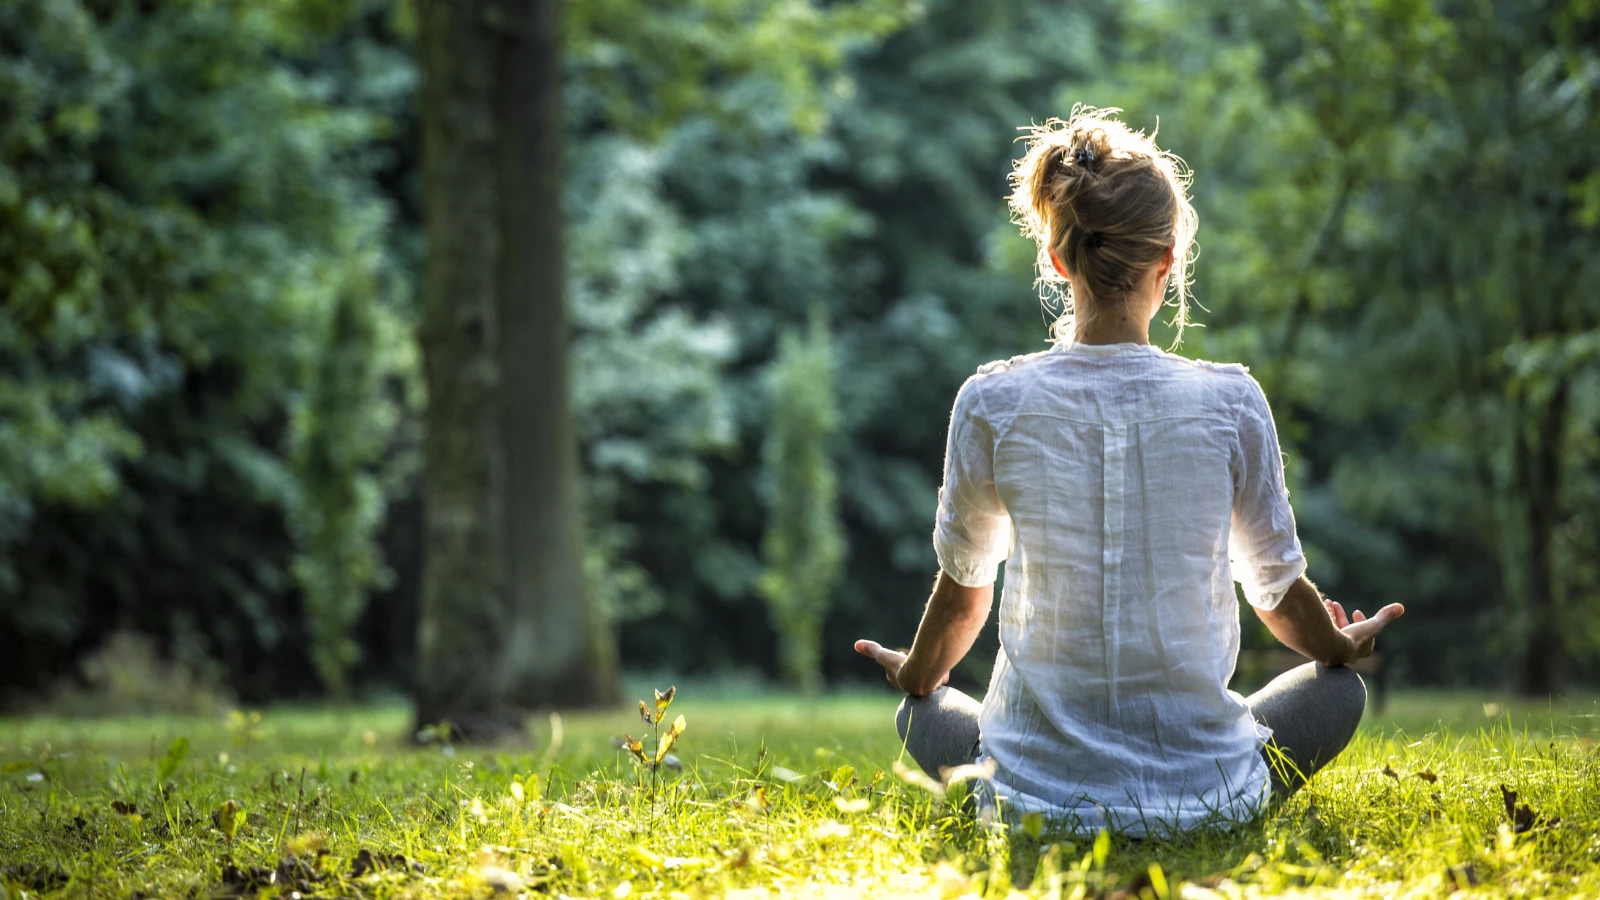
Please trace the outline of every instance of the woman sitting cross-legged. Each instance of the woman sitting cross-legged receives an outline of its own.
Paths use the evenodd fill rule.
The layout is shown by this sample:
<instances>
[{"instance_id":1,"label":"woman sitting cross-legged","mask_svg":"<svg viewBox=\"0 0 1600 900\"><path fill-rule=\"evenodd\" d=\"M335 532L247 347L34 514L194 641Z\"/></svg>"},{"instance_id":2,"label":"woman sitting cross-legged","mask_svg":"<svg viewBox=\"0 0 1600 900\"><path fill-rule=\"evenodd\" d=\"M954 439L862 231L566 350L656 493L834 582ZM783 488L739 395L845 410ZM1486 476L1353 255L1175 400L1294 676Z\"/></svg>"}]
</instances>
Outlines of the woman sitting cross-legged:
<instances>
[{"instance_id":1,"label":"woman sitting cross-legged","mask_svg":"<svg viewBox=\"0 0 1600 900\"><path fill-rule=\"evenodd\" d=\"M1345 664L1370 654L1377 633L1405 610L1393 603L1369 618L1323 599L1306 576L1271 412L1260 386L1240 366L1194 362L1150 346L1148 328L1170 289L1182 325L1196 216L1187 196L1183 163L1104 111L1087 110L1037 128L1013 176L1012 209L1039 246L1041 278L1063 286L1067 313L1053 327L1054 349L983 366L961 387L954 404L934 534L940 570L909 656L865 640L856 643L907 694L896 719L906 749L929 774L979 760L994 766L986 789L1010 811L1044 813L1082 831L1107 827L1136 835L1249 818L1271 797L1285 797L1347 746L1363 713L1366 687ZM1255 612L1281 642L1311 659L1247 698L1227 689L1240 646L1235 578ZM998 564L1008 559L999 613L1000 649L983 703L943 685L989 616Z\"/></svg>"}]
</instances>

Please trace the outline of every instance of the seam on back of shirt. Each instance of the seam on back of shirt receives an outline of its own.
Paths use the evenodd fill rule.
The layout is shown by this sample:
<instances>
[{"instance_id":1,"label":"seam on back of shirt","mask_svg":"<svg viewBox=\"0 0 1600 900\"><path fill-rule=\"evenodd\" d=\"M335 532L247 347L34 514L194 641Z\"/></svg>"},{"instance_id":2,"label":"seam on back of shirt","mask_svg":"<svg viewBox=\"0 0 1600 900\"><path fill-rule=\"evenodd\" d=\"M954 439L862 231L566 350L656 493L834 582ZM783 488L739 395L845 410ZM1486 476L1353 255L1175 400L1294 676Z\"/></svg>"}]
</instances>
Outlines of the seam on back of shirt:
<instances>
[{"instance_id":1,"label":"seam on back of shirt","mask_svg":"<svg viewBox=\"0 0 1600 900\"><path fill-rule=\"evenodd\" d=\"M1083 419L1046 411L1028 411L1015 413L1012 417L1013 421L1025 417L1041 417L1073 422L1077 424L1097 426L1116 425L1137 425L1155 422L1179 420L1196 420L1209 421L1216 420L1218 416L1205 414L1177 414L1145 417L1145 418L1112 421Z\"/></svg>"}]
</instances>

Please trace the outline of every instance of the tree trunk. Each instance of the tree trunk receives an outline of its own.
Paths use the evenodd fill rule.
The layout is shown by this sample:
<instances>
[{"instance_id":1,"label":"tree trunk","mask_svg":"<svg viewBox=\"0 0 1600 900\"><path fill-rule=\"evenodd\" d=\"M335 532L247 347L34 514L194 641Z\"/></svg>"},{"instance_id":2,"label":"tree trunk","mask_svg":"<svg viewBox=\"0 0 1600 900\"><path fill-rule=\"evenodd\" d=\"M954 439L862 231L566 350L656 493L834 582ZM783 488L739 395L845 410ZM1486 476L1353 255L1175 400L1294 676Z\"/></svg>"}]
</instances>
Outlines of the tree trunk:
<instances>
[{"instance_id":1,"label":"tree trunk","mask_svg":"<svg viewBox=\"0 0 1600 900\"><path fill-rule=\"evenodd\" d=\"M1559 514L1559 495L1563 444L1565 437L1569 387L1563 377L1542 408L1532 411L1537 421L1522 431L1518 462L1524 467L1524 500L1528 535L1528 568L1526 608L1530 623L1513 685L1523 695L1549 695L1563 688L1566 668L1566 652L1556 600L1556 578L1553 545Z\"/></svg>"},{"instance_id":2,"label":"tree trunk","mask_svg":"<svg viewBox=\"0 0 1600 900\"><path fill-rule=\"evenodd\" d=\"M522 705L586 706L615 699L614 664L608 636L585 600L579 504L577 447L568 386L568 327L563 292L562 121L560 66L560 0L509 0L499 64L497 116L502 128L498 168L501 190L500 312L502 325L499 357L505 390L503 437L507 466L505 519L509 588L514 616L502 672L509 695Z\"/></svg>"},{"instance_id":3,"label":"tree trunk","mask_svg":"<svg viewBox=\"0 0 1600 900\"><path fill-rule=\"evenodd\" d=\"M428 243L419 330L429 396L424 469L424 559L418 633L419 677L415 687L418 725L448 720L466 733L496 733L507 726L494 663L503 655L505 572L501 505L505 480L500 445L500 379L494 356L498 327L496 271L499 243L495 174L496 124L490 99L494 81L493 36L485 22L493 0L437 0L420 4L419 47L422 74L423 188Z\"/></svg>"},{"instance_id":4,"label":"tree trunk","mask_svg":"<svg viewBox=\"0 0 1600 900\"><path fill-rule=\"evenodd\" d=\"M429 0L420 4L424 189L428 245L420 330L429 395L425 469L424 548L416 702L418 726L448 720L466 737L491 737L518 729L523 711L541 705L579 705L609 700L614 689L608 637L589 610L583 588L574 437L568 404L566 333L562 295L560 86L557 65L559 0Z\"/></svg>"}]
</instances>

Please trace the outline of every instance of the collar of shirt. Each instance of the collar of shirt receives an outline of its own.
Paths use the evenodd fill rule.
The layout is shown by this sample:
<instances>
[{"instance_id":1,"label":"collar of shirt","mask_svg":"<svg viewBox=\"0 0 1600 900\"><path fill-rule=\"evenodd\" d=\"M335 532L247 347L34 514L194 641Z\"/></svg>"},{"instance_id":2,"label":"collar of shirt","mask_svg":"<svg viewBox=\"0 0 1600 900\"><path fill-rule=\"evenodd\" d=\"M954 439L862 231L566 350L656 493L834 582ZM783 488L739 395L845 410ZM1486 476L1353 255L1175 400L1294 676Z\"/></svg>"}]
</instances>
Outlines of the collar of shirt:
<instances>
[{"instance_id":1,"label":"collar of shirt","mask_svg":"<svg viewBox=\"0 0 1600 900\"><path fill-rule=\"evenodd\" d=\"M1097 356L1103 357L1131 355L1160 355L1164 352L1154 345L1129 342L1102 344L1089 344L1073 341L1064 341L1056 344L1055 349L1059 352L1074 355Z\"/></svg>"}]
</instances>

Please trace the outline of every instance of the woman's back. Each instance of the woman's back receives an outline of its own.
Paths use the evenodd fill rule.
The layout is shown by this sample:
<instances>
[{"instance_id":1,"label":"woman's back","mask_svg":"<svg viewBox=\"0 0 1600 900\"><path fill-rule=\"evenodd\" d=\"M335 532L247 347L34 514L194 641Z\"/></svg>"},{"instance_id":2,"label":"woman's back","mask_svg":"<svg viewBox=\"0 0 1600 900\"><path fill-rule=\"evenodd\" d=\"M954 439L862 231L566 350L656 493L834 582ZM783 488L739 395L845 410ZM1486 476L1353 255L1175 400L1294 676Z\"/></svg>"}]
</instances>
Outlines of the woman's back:
<instances>
[{"instance_id":1,"label":"woman's back","mask_svg":"<svg viewBox=\"0 0 1600 900\"><path fill-rule=\"evenodd\" d=\"M1266 737L1239 696L1226 689L1238 652L1239 614L1229 562L1230 534L1248 596L1268 603L1304 570L1265 399L1242 367L1197 363L1139 344L1062 344L1052 351L985 367L962 389L953 416L948 474L935 541L945 571L982 581L1000 556L1009 554L999 616L1001 647L980 722L983 754L996 763L996 786L1015 808L1075 813L1087 828L1106 824L1136 830L1149 819L1186 829L1220 811L1234 817L1258 803L1269 777L1258 747Z\"/></svg>"},{"instance_id":2,"label":"woman's back","mask_svg":"<svg viewBox=\"0 0 1600 900\"><path fill-rule=\"evenodd\" d=\"M919 766L936 775L986 756L995 766L992 788L1012 809L1075 817L1080 828L1111 827L1139 833L1249 815L1267 795L1284 796L1347 746L1363 711L1366 687L1344 664L1369 654L1378 633L1405 610L1391 603L1370 619L1323 598L1308 578L1284 484L1279 448L1265 396L1242 367L1192 362L1149 347L1149 326L1170 293L1181 337L1197 217L1187 195L1188 173L1180 160L1104 111L1078 108L1070 119L1033 127L1012 176L1011 206L1016 220L1037 244L1039 281L1063 300L1053 350L984 367L962 387L953 411L934 535L940 570L909 654L866 639L855 642L907 696L896 713L896 727ZM1236 661L1240 625L1233 581L1278 640L1312 658L1245 699L1226 689ZM951 670L971 648L992 606L998 564L1009 557L1000 611L1001 648L983 705L945 684Z\"/></svg>"}]
</instances>

